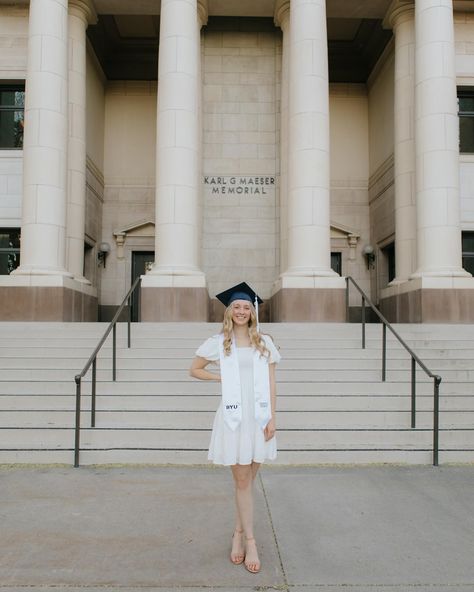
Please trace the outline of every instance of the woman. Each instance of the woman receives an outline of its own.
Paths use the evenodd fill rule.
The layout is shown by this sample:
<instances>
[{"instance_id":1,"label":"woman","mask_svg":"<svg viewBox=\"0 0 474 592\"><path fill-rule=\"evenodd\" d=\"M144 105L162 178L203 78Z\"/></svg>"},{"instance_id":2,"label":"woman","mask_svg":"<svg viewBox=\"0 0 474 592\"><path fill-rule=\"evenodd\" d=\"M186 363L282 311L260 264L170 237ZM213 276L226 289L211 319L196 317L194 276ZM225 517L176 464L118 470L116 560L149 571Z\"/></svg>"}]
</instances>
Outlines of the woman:
<instances>
[{"instance_id":1,"label":"woman","mask_svg":"<svg viewBox=\"0 0 474 592\"><path fill-rule=\"evenodd\" d=\"M276 459L275 417L276 407L275 366L280 360L280 356L270 337L259 332L258 325L258 303L262 302L247 284L243 283L216 296L226 307L221 333L210 338L198 348L190 370L191 376L203 380L216 380L222 383L222 399L215 416L208 458L216 464L231 466L235 486L236 516L230 559L236 565L243 564L250 573L258 573L261 569L253 529L253 483L261 463L268 459ZM220 361L220 374L209 372L206 368L210 363ZM251 303L254 299L257 309Z\"/></svg>"}]
</instances>

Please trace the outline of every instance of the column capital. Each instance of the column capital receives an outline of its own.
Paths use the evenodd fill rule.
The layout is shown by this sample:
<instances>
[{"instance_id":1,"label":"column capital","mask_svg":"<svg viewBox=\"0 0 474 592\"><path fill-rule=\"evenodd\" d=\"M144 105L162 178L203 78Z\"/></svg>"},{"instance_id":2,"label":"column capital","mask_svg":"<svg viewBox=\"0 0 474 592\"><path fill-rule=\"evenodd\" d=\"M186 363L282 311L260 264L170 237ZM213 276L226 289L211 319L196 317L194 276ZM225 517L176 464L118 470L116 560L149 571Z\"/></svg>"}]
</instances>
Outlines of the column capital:
<instances>
[{"instance_id":1,"label":"column capital","mask_svg":"<svg viewBox=\"0 0 474 592\"><path fill-rule=\"evenodd\" d=\"M393 0L387 12L383 22L383 27L387 29L394 29L403 22L414 19L414 10L415 12L414 0Z\"/></svg>"},{"instance_id":2,"label":"column capital","mask_svg":"<svg viewBox=\"0 0 474 592\"><path fill-rule=\"evenodd\" d=\"M81 18L89 25L97 23L98 18L97 13L94 6L93 0L69 0L68 4L69 6L69 13Z\"/></svg>"},{"instance_id":3,"label":"column capital","mask_svg":"<svg viewBox=\"0 0 474 592\"><path fill-rule=\"evenodd\" d=\"M290 15L290 0L277 0L275 6L274 17L274 21L275 25L283 29L288 24Z\"/></svg>"},{"instance_id":4,"label":"column capital","mask_svg":"<svg viewBox=\"0 0 474 592\"><path fill-rule=\"evenodd\" d=\"M204 26L207 24L208 20L208 0L197 0L197 10L198 20L200 27Z\"/></svg>"}]
</instances>

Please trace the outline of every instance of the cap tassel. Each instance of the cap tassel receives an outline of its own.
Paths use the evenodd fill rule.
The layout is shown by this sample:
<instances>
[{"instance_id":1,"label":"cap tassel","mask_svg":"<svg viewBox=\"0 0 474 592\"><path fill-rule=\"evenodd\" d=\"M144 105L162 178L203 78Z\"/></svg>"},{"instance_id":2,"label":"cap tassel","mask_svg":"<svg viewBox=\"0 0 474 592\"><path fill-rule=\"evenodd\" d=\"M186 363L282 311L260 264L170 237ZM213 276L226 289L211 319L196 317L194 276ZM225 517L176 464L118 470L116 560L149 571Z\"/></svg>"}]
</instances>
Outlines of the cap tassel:
<instances>
[{"instance_id":1,"label":"cap tassel","mask_svg":"<svg viewBox=\"0 0 474 592\"><path fill-rule=\"evenodd\" d=\"M258 298L256 294L255 299L255 306L256 314L257 330L259 333L259 322L258 305Z\"/></svg>"}]
</instances>

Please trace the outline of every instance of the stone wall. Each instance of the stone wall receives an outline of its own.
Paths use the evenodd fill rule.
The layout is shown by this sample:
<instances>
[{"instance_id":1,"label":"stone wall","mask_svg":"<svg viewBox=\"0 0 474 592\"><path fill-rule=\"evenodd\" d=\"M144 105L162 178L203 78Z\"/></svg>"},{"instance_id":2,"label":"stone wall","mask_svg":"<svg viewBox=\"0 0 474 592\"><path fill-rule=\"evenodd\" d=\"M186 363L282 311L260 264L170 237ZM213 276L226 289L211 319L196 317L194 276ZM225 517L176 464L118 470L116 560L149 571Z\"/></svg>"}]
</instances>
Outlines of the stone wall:
<instances>
[{"instance_id":1,"label":"stone wall","mask_svg":"<svg viewBox=\"0 0 474 592\"><path fill-rule=\"evenodd\" d=\"M370 294L374 302L378 301L380 291L388 284L388 263L385 258L382 249L395 240L394 187L394 162L393 158L394 144L394 59L393 48L388 47L386 52L377 65L369 81L369 148L370 162L369 193L370 223L370 241L375 250L376 257L375 264L370 271Z\"/></svg>"},{"instance_id":2,"label":"stone wall","mask_svg":"<svg viewBox=\"0 0 474 592\"><path fill-rule=\"evenodd\" d=\"M19 227L21 223L22 180L22 151L13 151L0 151L0 227Z\"/></svg>"},{"instance_id":3,"label":"stone wall","mask_svg":"<svg viewBox=\"0 0 474 592\"><path fill-rule=\"evenodd\" d=\"M455 25L456 59L456 70L458 86L474 87L474 14L470 13L455 13L454 17ZM460 156L460 187L461 209L461 222L463 230L474 230L474 155L468 155L464 154Z\"/></svg>"},{"instance_id":4,"label":"stone wall","mask_svg":"<svg viewBox=\"0 0 474 592\"><path fill-rule=\"evenodd\" d=\"M279 205L277 184L278 156L279 96L277 92L278 73L281 67L281 32L275 28L271 19L211 19L203 35L203 210L202 263L211 296L245 279L265 298L270 298L273 283L279 274Z\"/></svg>"},{"instance_id":5,"label":"stone wall","mask_svg":"<svg viewBox=\"0 0 474 592\"><path fill-rule=\"evenodd\" d=\"M331 252L341 252L342 260L342 276L351 276L359 283L362 289L368 292L370 287L369 275L362 252L363 247L370 242L370 230L368 196L369 158L368 99L366 86L357 84L330 84L331 175L331 222L333 226L331 234ZM354 291L351 295L350 303L352 307L360 304L360 299ZM350 246L348 236L351 232L359 237L354 248Z\"/></svg>"},{"instance_id":6,"label":"stone wall","mask_svg":"<svg viewBox=\"0 0 474 592\"><path fill-rule=\"evenodd\" d=\"M86 74L87 78L86 146L87 158L86 183L85 241L87 248L85 253L84 272L86 278L97 288L99 293L101 277L97 264L97 257L98 247L102 239L102 224L104 193L104 130L105 108L105 77L94 55L88 49Z\"/></svg>"},{"instance_id":7,"label":"stone wall","mask_svg":"<svg viewBox=\"0 0 474 592\"><path fill-rule=\"evenodd\" d=\"M23 80L26 75L27 45L28 39L28 9L17 7L0 6L0 80L4 81L13 80ZM1 150L0 155L0 226L9 227L19 227L21 223L22 177L22 150Z\"/></svg>"},{"instance_id":8,"label":"stone wall","mask_svg":"<svg viewBox=\"0 0 474 592\"><path fill-rule=\"evenodd\" d=\"M0 6L0 80L21 80L25 78L27 62L28 30L28 10L23 7L4 6Z\"/></svg>"},{"instance_id":9,"label":"stone wall","mask_svg":"<svg viewBox=\"0 0 474 592\"><path fill-rule=\"evenodd\" d=\"M132 250L153 251L155 246L154 236L149 233L135 242L126 237L122 256L117 250L117 246L114 236L115 231L134 226L146 220L155 220L155 155L156 133L156 83L148 82L128 82L109 82L106 89L105 112L104 199L102 231L100 241L107 241L111 247L111 252L107 259L106 268L101 268L101 280L100 302L102 306L119 305L130 286L131 278Z\"/></svg>"}]
</instances>

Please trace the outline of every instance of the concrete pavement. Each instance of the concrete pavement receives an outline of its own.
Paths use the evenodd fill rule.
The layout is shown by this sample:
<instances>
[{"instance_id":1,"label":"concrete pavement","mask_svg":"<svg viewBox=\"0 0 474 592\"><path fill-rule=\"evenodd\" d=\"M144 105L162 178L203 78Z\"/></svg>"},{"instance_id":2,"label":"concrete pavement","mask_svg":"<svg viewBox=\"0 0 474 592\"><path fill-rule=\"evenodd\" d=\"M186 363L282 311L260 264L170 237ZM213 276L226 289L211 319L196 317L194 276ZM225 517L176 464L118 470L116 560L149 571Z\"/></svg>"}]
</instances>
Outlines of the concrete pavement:
<instances>
[{"instance_id":1,"label":"concrete pavement","mask_svg":"<svg viewBox=\"0 0 474 592\"><path fill-rule=\"evenodd\" d=\"M276 589L297 592L474 592L474 467L309 467L289 468L264 466L256 486L256 531L262 565L261 574L251 575L241 566L233 566L228 558L233 522L232 480L229 469L206 467L172 467L64 467L0 467L0 592L38 591L95 592L106 590L125 592L218 591L222 592Z\"/></svg>"}]
</instances>

